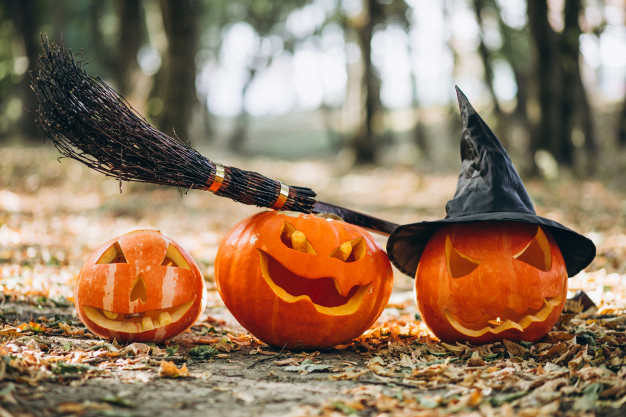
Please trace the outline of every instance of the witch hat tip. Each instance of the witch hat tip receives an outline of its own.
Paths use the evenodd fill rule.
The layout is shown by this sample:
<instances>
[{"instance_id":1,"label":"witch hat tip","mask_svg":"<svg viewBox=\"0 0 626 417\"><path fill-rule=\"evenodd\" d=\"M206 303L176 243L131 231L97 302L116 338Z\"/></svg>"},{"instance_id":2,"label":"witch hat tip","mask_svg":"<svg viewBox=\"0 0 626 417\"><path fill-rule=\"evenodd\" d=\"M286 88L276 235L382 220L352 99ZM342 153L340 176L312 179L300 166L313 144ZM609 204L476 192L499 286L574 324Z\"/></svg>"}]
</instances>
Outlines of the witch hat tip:
<instances>
[{"instance_id":1,"label":"witch hat tip","mask_svg":"<svg viewBox=\"0 0 626 417\"><path fill-rule=\"evenodd\" d=\"M466 108L470 108L471 106L468 99L461 89L457 86L455 85L456 94L457 96L457 100L461 109Z\"/></svg>"},{"instance_id":2,"label":"witch hat tip","mask_svg":"<svg viewBox=\"0 0 626 417\"><path fill-rule=\"evenodd\" d=\"M456 95L457 93L457 99L459 107L462 124L463 127L466 128L469 122L469 118L470 114L474 112L474 110L470 103L468 99L459 87L455 84Z\"/></svg>"}]
</instances>

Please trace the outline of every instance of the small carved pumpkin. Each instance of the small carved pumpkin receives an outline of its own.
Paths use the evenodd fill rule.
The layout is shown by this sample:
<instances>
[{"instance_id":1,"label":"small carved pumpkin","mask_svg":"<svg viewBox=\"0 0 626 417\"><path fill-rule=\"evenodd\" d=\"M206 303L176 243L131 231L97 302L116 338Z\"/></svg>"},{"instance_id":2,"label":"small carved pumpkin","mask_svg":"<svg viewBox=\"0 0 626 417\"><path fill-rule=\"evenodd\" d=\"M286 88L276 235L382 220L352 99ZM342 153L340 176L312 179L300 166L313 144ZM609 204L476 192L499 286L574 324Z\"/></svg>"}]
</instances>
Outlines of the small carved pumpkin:
<instances>
[{"instance_id":1,"label":"small carved pumpkin","mask_svg":"<svg viewBox=\"0 0 626 417\"><path fill-rule=\"evenodd\" d=\"M359 336L374 323L388 302L393 280L391 265L385 253L370 234L359 228L339 220L327 219L311 215L266 211L243 220L231 230L221 243L216 258L216 284L223 301L240 324L261 340L273 346L300 349L329 347Z\"/></svg>"},{"instance_id":2,"label":"small carved pumpkin","mask_svg":"<svg viewBox=\"0 0 626 417\"><path fill-rule=\"evenodd\" d=\"M415 281L418 306L424 320L436 336L447 342L467 340L476 343L491 343L502 339L536 341L546 334L557 321L565 303L567 286L567 271L559 248L548 231L535 224L528 223L495 221L489 222L459 223L443 227L435 232L428 242L418 266Z\"/></svg>"},{"instance_id":3,"label":"small carved pumpkin","mask_svg":"<svg viewBox=\"0 0 626 417\"><path fill-rule=\"evenodd\" d=\"M172 337L187 329L198 319L204 308L205 282L195 260L178 244L158 231L141 230L129 233L106 242L90 255L80 272L75 289L75 304L79 317L88 329L102 338L124 341L160 342Z\"/></svg>"}]
</instances>

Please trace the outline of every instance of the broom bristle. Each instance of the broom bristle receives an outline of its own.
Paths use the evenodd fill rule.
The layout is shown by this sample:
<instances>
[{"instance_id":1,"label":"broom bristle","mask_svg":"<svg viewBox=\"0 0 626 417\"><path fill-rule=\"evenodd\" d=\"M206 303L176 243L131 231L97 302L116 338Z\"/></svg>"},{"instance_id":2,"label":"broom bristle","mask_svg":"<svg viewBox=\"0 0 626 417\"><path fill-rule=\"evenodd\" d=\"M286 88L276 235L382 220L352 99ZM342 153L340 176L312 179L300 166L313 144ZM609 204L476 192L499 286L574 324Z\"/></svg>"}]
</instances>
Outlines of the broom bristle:
<instances>
[{"instance_id":1,"label":"broom bristle","mask_svg":"<svg viewBox=\"0 0 626 417\"><path fill-rule=\"evenodd\" d=\"M45 136L51 140L62 155L79 161L93 169L121 181L132 181L175 186L185 189L208 189L216 175L216 164L199 153L190 146L173 138L154 128L148 121L132 108L128 102L99 78L88 75L83 67L84 61L77 59L61 45L51 45L44 35L42 39L43 54L40 58L38 71L33 78L32 87L38 99L37 121ZM233 167L225 167L223 185L215 194L227 197L242 203L271 208L280 196L281 183L254 172L246 171ZM289 186L289 197L281 209L305 212L310 212L315 202L315 192L309 188Z\"/></svg>"}]
</instances>

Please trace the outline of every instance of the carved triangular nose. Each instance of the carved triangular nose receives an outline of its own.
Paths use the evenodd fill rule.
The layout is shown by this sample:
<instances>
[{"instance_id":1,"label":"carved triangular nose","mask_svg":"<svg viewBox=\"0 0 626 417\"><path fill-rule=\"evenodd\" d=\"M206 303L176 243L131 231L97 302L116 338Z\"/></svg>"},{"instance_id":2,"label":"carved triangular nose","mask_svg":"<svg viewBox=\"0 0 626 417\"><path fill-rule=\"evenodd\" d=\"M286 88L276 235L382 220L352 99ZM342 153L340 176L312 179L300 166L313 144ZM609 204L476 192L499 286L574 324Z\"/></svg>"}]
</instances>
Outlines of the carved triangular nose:
<instances>
[{"instance_id":1,"label":"carved triangular nose","mask_svg":"<svg viewBox=\"0 0 626 417\"><path fill-rule=\"evenodd\" d=\"M130 301L133 302L138 299L141 299L142 302L147 302L147 292L145 284L143 278L140 274L137 278L133 288L130 294Z\"/></svg>"}]
</instances>

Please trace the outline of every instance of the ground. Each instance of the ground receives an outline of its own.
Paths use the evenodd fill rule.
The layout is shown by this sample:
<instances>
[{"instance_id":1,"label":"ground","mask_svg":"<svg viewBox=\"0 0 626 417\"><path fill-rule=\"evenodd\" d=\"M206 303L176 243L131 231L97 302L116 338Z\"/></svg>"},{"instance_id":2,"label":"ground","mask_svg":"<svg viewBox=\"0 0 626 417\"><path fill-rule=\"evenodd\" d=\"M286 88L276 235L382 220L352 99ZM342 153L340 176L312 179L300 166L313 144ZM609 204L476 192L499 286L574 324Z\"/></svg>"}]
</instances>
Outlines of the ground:
<instances>
[{"instance_id":1,"label":"ground","mask_svg":"<svg viewBox=\"0 0 626 417\"><path fill-rule=\"evenodd\" d=\"M563 178L550 182L528 181L526 185L540 215L559 221L595 240L599 254L587 269L569 280L569 300L558 324L543 340L533 343L507 341L478 347L469 343L446 344L437 340L421 320L414 301L413 280L395 271L392 299L377 323L360 338L328 350L300 352L270 348L246 332L230 315L216 292L213 265L219 240L237 221L260 210L205 193L140 184L118 183L68 160L57 161L55 151L46 146L34 149L0 148L0 284L3 293L0 315L0 416L153 416L157 415L274 416L379 416L452 415L514 416L583 415L622 416L626 410L626 204L626 193L606 182ZM208 286L207 309L192 329L161 345L135 344L126 345L97 338L82 325L75 313L72 298L74 281L87 255L106 240L141 227L159 229L189 251L201 267ZM344 169L328 161L279 162L268 159L233 159L220 161L314 189L322 200L343 205L399 223L442 218L444 204L453 195L456 183L456 172L417 171L410 167Z\"/></svg>"}]
</instances>

